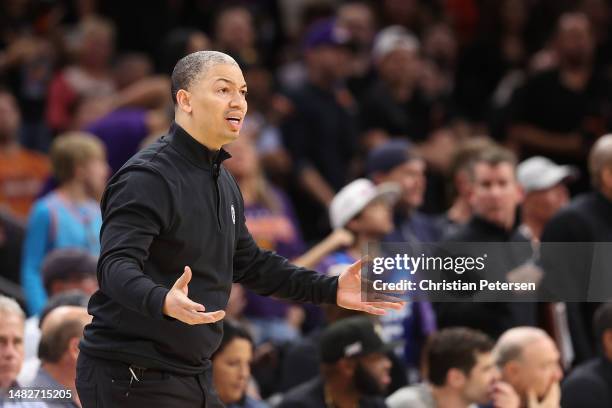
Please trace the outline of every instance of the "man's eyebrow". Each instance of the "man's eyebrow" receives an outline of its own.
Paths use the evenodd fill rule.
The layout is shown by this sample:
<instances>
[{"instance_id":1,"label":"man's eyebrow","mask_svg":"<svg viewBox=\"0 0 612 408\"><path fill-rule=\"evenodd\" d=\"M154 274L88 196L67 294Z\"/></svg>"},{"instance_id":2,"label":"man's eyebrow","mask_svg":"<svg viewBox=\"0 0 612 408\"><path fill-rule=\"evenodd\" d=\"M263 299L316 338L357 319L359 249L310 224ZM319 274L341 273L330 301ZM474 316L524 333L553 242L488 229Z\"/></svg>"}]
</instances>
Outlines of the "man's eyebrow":
<instances>
[{"instance_id":1,"label":"man's eyebrow","mask_svg":"<svg viewBox=\"0 0 612 408\"><path fill-rule=\"evenodd\" d=\"M236 83L230 79L225 78L221 77L219 78L217 78L216 81L223 81L233 85L236 85ZM247 87L246 83L244 83L239 87L241 88L245 88Z\"/></svg>"}]
</instances>

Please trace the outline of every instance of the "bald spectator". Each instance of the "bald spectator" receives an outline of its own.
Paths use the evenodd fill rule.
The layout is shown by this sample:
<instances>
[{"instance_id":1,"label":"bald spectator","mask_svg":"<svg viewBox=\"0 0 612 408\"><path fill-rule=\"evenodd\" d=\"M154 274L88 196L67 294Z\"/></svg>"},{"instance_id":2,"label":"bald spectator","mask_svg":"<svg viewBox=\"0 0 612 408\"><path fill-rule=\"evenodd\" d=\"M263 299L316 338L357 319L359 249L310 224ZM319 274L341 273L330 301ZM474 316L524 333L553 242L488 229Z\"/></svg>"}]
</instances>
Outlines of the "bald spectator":
<instances>
[{"instance_id":1,"label":"bald spectator","mask_svg":"<svg viewBox=\"0 0 612 408\"><path fill-rule=\"evenodd\" d=\"M576 367L562 384L562 408L606 408L612 406L612 302L599 306L594 319L594 330L600 350L598 357Z\"/></svg>"},{"instance_id":2,"label":"bald spectator","mask_svg":"<svg viewBox=\"0 0 612 408\"><path fill-rule=\"evenodd\" d=\"M77 359L79 352L78 344L82 336L85 325L91 322L91 317L87 312L87 308L75 306L60 306L49 313L41 325L41 339L38 352L41 362L41 366L36 377L29 386L36 389L65 390L65 398L59 398L55 400L43 400L49 408L81 408L75 385Z\"/></svg>"},{"instance_id":3,"label":"bald spectator","mask_svg":"<svg viewBox=\"0 0 612 408\"><path fill-rule=\"evenodd\" d=\"M551 160L541 156L534 156L520 163L517 169L517 176L525 194L521 208L522 224L520 228L521 233L527 238L538 241L547 222L563 207L569 203L569 191L565 183L578 175L576 167L558 165Z\"/></svg>"},{"instance_id":4,"label":"bald spectator","mask_svg":"<svg viewBox=\"0 0 612 408\"><path fill-rule=\"evenodd\" d=\"M494 407L513 408L544 408L560 408L560 382L563 376L560 364L560 354L553 340L542 329L524 326L514 328L507 331L499 338L494 350L495 358L501 373L502 380L511 386L517 398L513 398L508 394L504 395L503 402L500 394L494 402Z\"/></svg>"},{"instance_id":5,"label":"bald spectator","mask_svg":"<svg viewBox=\"0 0 612 408\"><path fill-rule=\"evenodd\" d=\"M592 147L588 162L589 170L593 191L575 197L570 204L553 217L544 229L541 242L602 243L612 242L612 133L601 137ZM542 284L544 295L563 301L583 301L592 295L599 299L609 297L608 287L604 280L608 274L610 262L608 250L598 267L593 255L593 247L584 244L565 246L565 250L554 250L554 246L542 245L541 262L545 272ZM579 363L594 356L595 340L589 329L597 303L567 303L567 311L575 362Z\"/></svg>"},{"instance_id":6,"label":"bald spectator","mask_svg":"<svg viewBox=\"0 0 612 408\"><path fill-rule=\"evenodd\" d=\"M450 328L442 330L431 337L424 352L424 360L427 382L402 388L387 398L386 403L389 408L467 408L475 404L485 404L491 400L496 382L500 377L492 355L493 341L483 333L467 328Z\"/></svg>"},{"instance_id":7,"label":"bald spectator","mask_svg":"<svg viewBox=\"0 0 612 408\"><path fill-rule=\"evenodd\" d=\"M77 306L87 308L90 296L77 289L74 289L56 294L49 299L40 315L35 315L28 318L25 324L25 360L17 380L21 384L28 384L32 382L36 376L40 367L41 362L38 356L38 349L41 335L40 326L45 319L47 315L57 308L63 306Z\"/></svg>"}]
</instances>

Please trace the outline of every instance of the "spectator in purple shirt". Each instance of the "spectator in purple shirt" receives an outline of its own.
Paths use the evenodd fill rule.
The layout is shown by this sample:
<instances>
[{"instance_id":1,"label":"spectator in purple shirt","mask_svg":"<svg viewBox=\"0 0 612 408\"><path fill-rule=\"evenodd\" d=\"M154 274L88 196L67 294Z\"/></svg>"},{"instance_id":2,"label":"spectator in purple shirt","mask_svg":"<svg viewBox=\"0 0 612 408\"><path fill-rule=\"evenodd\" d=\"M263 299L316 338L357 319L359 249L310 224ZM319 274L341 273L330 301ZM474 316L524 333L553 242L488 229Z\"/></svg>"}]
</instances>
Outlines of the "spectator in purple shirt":
<instances>
[{"instance_id":1,"label":"spectator in purple shirt","mask_svg":"<svg viewBox=\"0 0 612 408\"><path fill-rule=\"evenodd\" d=\"M225 162L227 168L237 180L244 197L246 224L254 239L260 247L272 250L290 259L295 258L302 254L305 248L292 206L286 195L268 183L261 169L259 157L253 141L247 138L240 138L225 148L233 157ZM266 341L281 342L292 340L298 337L304 317L303 308L269 298L263 297L247 291L248 304L244 312L252 324L255 343L259 344Z\"/></svg>"}]
</instances>

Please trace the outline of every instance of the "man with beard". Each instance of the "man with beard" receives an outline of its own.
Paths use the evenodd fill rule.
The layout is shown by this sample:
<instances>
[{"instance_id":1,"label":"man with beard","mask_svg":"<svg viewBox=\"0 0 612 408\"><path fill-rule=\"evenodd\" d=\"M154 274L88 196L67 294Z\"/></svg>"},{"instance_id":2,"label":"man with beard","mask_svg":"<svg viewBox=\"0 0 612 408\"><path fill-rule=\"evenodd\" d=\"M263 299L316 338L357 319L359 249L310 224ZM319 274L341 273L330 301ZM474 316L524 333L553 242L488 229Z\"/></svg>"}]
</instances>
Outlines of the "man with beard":
<instances>
[{"instance_id":1,"label":"man with beard","mask_svg":"<svg viewBox=\"0 0 612 408\"><path fill-rule=\"evenodd\" d=\"M558 66L554 69L537 74L528 80L522 89L518 90L513 99L511 108L512 114L509 132L510 142L519 150L522 157L527 157L537 154L543 155L558 163L570 163L583 165L582 174L587 174L584 167L587 142L604 132L609 124L610 82L593 68L594 39L588 18L583 13L565 13L559 19L554 45L558 60ZM580 189L586 189L586 180L581 180Z\"/></svg>"},{"instance_id":2,"label":"man with beard","mask_svg":"<svg viewBox=\"0 0 612 408\"><path fill-rule=\"evenodd\" d=\"M284 396L279 408L359 407L364 408L381 408L386 406L382 397L391 380L390 374L391 362L385 353L392 348L393 344L385 344L379 336L372 320L364 315L342 319L326 328L321 337L321 376L295 387Z\"/></svg>"}]
</instances>

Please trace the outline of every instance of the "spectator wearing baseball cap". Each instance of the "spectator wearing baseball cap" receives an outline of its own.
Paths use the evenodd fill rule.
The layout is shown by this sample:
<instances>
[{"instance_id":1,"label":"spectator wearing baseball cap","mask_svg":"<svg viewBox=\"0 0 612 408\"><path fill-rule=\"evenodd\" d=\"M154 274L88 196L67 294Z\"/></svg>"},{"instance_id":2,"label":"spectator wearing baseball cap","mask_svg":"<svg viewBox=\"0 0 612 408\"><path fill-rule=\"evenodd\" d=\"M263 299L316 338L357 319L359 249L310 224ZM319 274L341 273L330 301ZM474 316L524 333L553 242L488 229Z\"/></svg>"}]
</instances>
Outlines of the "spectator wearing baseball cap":
<instances>
[{"instance_id":1,"label":"spectator wearing baseball cap","mask_svg":"<svg viewBox=\"0 0 612 408\"><path fill-rule=\"evenodd\" d=\"M280 404L280 408L298 407L307 408L355 406L363 408L385 407L383 396L391 380L390 374L391 362L385 354L394 346L383 342L372 320L365 316L357 316L338 321L325 329L321 336L321 376L300 385L287 392Z\"/></svg>"},{"instance_id":2,"label":"spectator wearing baseball cap","mask_svg":"<svg viewBox=\"0 0 612 408\"><path fill-rule=\"evenodd\" d=\"M296 188L292 198L303 227L306 240L320 240L330 231L326 219L326 211L335 193L351 179L349 172L358 142L357 113L356 104L344 83L349 73L348 68L349 53L346 44L345 33L336 25L334 20L324 20L313 25L306 34L303 43L303 47L307 71L307 82L288 94L292 107L291 113L281 125L281 131L284 143L293 161Z\"/></svg>"},{"instance_id":3,"label":"spectator wearing baseball cap","mask_svg":"<svg viewBox=\"0 0 612 408\"><path fill-rule=\"evenodd\" d=\"M412 144L402 140L394 140L385 143L371 151L368 155L366 161L366 172L369 178L376 184L391 182L397 183L401 188L401 196L394 210L394 231L384 239L389 242L407 242L411 243L426 242L437 242L440 238L441 232L433 219L417 210L423 204L426 182L425 176L426 164L423 158L416 154Z\"/></svg>"},{"instance_id":4,"label":"spectator wearing baseball cap","mask_svg":"<svg viewBox=\"0 0 612 408\"><path fill-rule=\"evenodd\" d=\"M524 191L524 198L521 206L522 224L519 231L528 238L538 241L547 222L563 207L569 203L569 192L566 183L575 179L578 173L577 167L558 165L549 159L541 156L534 156L520 163L517 169L518 180Z\"/></svg>"},{"instance_id":5,"label":"spectator wearing baseball cap","mask_svg":"<svg viewBox=\"0 0 612 408\"><path fill-rule=\"evenodd\" d=\"M373 82L370 88L365 92L361 101L361 111L365 113L362 119L362 130L366 145L374 146L382 140L399 137L415 141L424 141L435 126L439 126L438 120L434 116L445 117L444 109L434 115L431 102L425 95L420 84L423 62L418 38L401 26L391 26L382 30L376 37L372 51L373 61L379 79Z\"/></svg>"},{"instance_id":6,"label":"spectator wearing baseball cap","mask_svg":"<svg viewBox=\"0 0 612 408\"><path fill-rule=\"evenodd\" d=\"M329 213L330 223L333 229L345 229L354 235L353 245L333 253L324 259L318 269L323 272L330 275L338 275L343 268L361 258L361 251L365 244L374 245L393 230L392 213L392 207L399 197L400 189L396 183L387 183L377 186L368 179L362 178L350 183L340 190L334 197L330 205Z\"/></svg>"}]
</instances>

